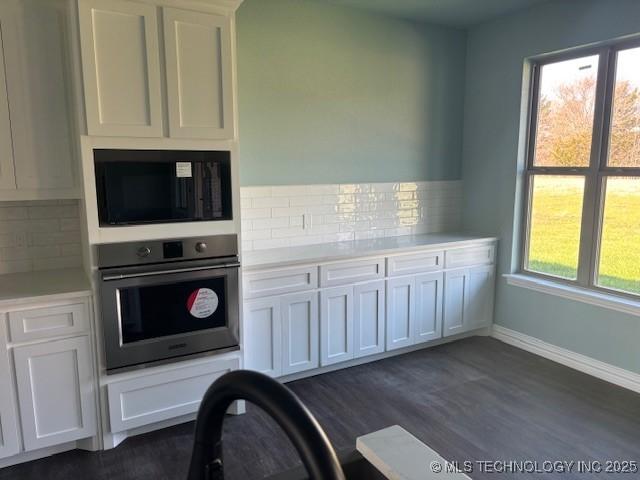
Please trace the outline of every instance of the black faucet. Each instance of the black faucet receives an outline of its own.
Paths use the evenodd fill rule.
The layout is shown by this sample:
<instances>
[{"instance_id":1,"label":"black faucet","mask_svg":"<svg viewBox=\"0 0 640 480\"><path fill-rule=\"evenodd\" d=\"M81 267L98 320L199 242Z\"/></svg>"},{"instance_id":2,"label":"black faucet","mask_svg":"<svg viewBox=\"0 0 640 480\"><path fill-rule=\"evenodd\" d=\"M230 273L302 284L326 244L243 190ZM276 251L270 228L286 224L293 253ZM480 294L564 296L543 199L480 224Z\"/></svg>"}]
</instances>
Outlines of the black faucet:
<instances>
[{"instance_id":1,"label":"black faucet","mask_svg":"<svg viewBox=\"0 0 640 480\"><path fill-rule=\"evenodd\" d=\"M187 480L224 480L222 445L222 425L228 408L234 400L246 400L261 408L274 419L287 435L295 447L305 466L310 478L317 480L345 480L345 476L335 452L328 438L317 421L296 395L283 385L270 377L253 371L240 370L225 374L213 383L205 394L197 415L194 446Z\"/></svg>"}]
</instances>

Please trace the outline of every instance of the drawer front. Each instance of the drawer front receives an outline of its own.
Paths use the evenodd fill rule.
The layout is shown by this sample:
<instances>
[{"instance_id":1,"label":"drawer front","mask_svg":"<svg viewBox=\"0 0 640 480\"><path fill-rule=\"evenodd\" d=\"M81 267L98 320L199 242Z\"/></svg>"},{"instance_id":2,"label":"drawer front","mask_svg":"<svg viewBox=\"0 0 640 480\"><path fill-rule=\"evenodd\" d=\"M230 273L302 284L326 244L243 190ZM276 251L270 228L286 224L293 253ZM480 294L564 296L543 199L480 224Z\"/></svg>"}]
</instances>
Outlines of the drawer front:
<instances>
[{"instance_id":1,"label":"drawer front","mask_svg":"<svg viewBox=\"0 0 640 480\"><path fill-rule=\"evenodd\" d=\"M79 301L75 303L8 312L11 342L21 342L39 339L71 335L85 332L89 330L88 319L88 306L86 301Z\"/></svg>"},{"instance_id":2,"label":"drawer front","mask_svg":"<svg viewBox=\"0 0 640 480\"><path fill-rule=\"evenodd\" d=\"M495 245L482 245L480 246L476 246L450 250L447 250L445 256L445 264L446 268L454 268L468 266L494 263L495 259Z\"/></svg>"},{"instance_id":3,"label":"drawer front","mask_svg":"<svg viewBox=\"0 0 640 480\"><path fill-rule=\"evenodd\" d=\"M444 261L444 251L431 251L412 254L393 256L387 258L387 276L397 276L442 270Z\"/></svg>"},{"instance_id":4,"label":"drawer front","mask_svg":"<svg viewBox=\"0 0 640 480\"><path fill-rule=\"evenodd\" d=\"M239 368L239 360L233 359L175 369L165 372L161 372L112 383L107 386L110 424L111 431L115 433L196 412L207 389L216 379L228 372Z\"/></svg>"},{"instance_id":5,"label":"drawer front","mask_svg":"<svg viewBox=\"0 0 640 480\"><path fill-rule=\"evenodd\" d=\"M375 280L384 278L384 258L375 258L369 259L346 262L333 263L320 266L320 283L321 287L345 285L366 281Z\"/></svg>"},{"instance_id":6,"label":"drawer front","mask_svg":"<svg viewBox=\"0 0 640 480\"><path fill-rule=\"evenodd\" d=\"M243 294L245 298L252 298L290 293L295 292L314 289L318 287L318 271L316 266L307 266L277 270L272 270L264 272L248 273L244 274L243 287L244 291Z\"/></svg>"}]
</instances>

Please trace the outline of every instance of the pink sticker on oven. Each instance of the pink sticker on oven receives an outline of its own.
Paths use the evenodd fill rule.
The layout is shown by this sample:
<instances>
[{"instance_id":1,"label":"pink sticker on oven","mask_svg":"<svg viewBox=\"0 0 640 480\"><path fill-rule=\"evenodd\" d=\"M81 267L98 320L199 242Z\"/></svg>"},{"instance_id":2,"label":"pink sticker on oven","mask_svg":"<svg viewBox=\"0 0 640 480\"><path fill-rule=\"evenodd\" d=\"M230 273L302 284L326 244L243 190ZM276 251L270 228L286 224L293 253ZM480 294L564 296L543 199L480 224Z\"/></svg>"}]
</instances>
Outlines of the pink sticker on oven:
<instances>
[{"instance_id":1,"label":"pink sticker on oven","mask_svg":"<svg viewBox=\"0 0 640 480\"><path fill-rule=\"evenodd\" d=\"M219 302L217 294L212 290L208 288L200 288L193 291L189 296L187 300L187 308L192 316L196 318L206 318L212 315L217 309Z\"/></svg>"}]
</instances>

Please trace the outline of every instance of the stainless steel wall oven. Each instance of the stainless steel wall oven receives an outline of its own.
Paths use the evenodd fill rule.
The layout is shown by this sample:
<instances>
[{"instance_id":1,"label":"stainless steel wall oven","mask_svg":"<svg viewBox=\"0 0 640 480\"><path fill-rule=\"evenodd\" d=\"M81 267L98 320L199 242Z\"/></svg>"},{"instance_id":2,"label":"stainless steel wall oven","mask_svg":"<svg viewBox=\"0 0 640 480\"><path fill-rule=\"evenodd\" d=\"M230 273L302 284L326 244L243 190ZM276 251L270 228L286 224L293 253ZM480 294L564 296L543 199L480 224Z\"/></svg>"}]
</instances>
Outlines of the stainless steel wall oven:
<instances>
[{"instance_id":1,"label":"stainless steel wall oven","mask_svg":"<svg viewBox=\"0 0 640 480\"><path fill-rule=\"evenodd\" d=\"M239 348L239 266L236 234L216 236L162 241L140 242L98 245L98 251L101 287L100 296L107 372L175 358Z\"/></svg>"}]
</instances>

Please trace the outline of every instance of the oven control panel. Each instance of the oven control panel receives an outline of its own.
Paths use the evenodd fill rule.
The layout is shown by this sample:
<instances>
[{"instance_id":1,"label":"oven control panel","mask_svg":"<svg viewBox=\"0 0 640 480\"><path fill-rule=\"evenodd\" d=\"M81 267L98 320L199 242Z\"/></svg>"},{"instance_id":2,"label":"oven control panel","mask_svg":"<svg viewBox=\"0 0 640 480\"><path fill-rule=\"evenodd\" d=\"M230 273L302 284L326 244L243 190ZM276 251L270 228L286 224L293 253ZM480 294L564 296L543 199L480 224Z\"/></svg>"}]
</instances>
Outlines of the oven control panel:
<instances>
[{"instance_id":1,"label":"oven control panel","mask_svg":"<svg viewBox=\"0 0 640 480\"><path fill-rule=\"evenodd\" d=\"M98 268L117 267L150 263L158 263L175 261L233 256L237 256L238 252L237 235L219 235L215 236L188 238L176 240L164 240L143 242L134 242L98 245Z\"/></svg>"}]
</instances>

